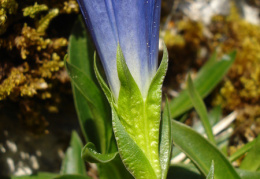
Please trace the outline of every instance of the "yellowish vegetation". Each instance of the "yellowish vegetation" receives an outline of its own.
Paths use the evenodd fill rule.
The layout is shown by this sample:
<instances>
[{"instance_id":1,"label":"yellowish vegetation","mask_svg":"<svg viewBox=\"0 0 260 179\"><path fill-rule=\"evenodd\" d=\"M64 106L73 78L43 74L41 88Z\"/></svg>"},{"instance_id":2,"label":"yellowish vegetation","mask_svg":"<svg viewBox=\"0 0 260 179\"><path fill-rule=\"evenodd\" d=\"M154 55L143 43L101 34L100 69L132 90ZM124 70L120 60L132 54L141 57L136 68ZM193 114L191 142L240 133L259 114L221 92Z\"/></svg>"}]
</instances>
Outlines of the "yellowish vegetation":
<instances>
[{"instance_id":1,"label":"yellowish vegetation","mask_svg":"<svg viewBox=\"0 0 260 179\"><path fill-rule=\"evenodd\" d=\"M225 109L229 111L238 110L243 110L246 106L247 108L251 105L252 109L257 109L256 106L259 106L260 96L260 26L251 24L240 18L237 13L235 8L233 8L230 17L224 18L217 17L212 21L215 23L222 24L222 30L219 30L215 35L215 42L220 38L227 38L223 43L218 43L219 49L222 54L227 53L233 50L237 50L237 55L236 59L227 76L224 81L219 93L218 93L213 101L214 105L221 105Z\"/></svg>"},{"instance_id":2,"label":"yellowish vegetation","mask_svg":"<svg viewBox=\"0 0 260 179\"><path fill-rule=\"evenodd\" d=\"M46 93L51 86L51 81L46 79L59 80L65 78L59 76L64 69L63 58L66 53L68 41L67 42L67 37L58 36L48 37L46 31L49 27L52 20L61 14L79 13L79 9L76 0L53 1L51 4L44 4L44 0L40 1L36 1L32 4L33 1L29 1L18 3L14 0L0 0L0 34L4 34L0 38L0 45L2 65L0 67L0 101L8 97L8 96L12 99L15 97L32 97L40 92L45 95L38 94L43 100L51 96L49 92ZM34 23L28 22L28 18L25 17L30 17ZM19 15L23 13L23 17Z\"/></svg>"}]
</instances>

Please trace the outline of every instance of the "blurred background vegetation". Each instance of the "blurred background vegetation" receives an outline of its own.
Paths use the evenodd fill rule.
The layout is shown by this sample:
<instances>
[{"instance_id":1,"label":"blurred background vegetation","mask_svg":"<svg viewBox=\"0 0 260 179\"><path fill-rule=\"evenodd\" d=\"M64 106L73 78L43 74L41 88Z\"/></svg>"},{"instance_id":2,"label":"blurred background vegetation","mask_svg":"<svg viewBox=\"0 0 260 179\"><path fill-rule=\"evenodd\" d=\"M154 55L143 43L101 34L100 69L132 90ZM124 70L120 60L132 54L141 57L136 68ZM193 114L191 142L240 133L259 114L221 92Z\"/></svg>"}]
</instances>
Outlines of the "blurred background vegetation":
<instances>
[{"instance_id":1,"label":"blurred background vegetation","mask_svg":"<svg viewBox=\"0 0 260 179\"><path fill-rule=\"evenodd\" d=\"M220 105L224 116L235 110L238 114L234 126L234 131L229 143L229 153L231 154L244 144L254 139L260 132L260 31L259 20L260 4L258 0L234 0L227 1L219 0L204 0L196 1L188 0L184 1L162 0L162 11L161 40L165 40L170 56L169 68L163 91L173 98L185 87L185 81L188 71L192 71L193 76L215 51L219 57L236 49L237 55L235 62L223 80L206 100L209 108ZM73 100L68 76L64 69L63 58L67 51L68 39L73 25L79 14L79 8L76 0L0 0L0 111L1 129L6 129L1 114L12 112L15 118L20 119L14 121L16 127L38 136L47 135L51 129L48 115L52 113L57 114L57 118L61 118L65 109L70 108L74 115ZM0 137L0 148L6 145ZM188 122L192 123L192 113ZM10 170L9 172L2 172L3 174L15 172ZM71 119L77 122L75 115ZM65 140L64 148L69 143ZM252 8L249 14L247 8ZM4 153L1 148L0 155Z\"/></svg>"}]
</instances>

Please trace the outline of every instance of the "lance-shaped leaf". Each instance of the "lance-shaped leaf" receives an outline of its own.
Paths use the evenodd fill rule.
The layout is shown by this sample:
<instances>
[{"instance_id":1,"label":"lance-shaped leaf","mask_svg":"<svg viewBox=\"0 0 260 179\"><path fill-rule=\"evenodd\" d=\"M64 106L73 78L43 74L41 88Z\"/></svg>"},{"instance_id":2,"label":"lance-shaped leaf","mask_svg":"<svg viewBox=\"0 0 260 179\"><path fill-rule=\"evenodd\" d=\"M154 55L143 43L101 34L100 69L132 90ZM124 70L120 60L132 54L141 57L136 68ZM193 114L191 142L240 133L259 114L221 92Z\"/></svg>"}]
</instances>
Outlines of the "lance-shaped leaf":
<instances>
[{"instance_id":1,"label":"lance-shaped leaf","mask_svg":"<svg viewBox=\"0 0 260 179\"><path fill-rule=\"evenodd\" d=\"M221 60L217 61L216 55L213 55L209 61L202 67L198 73L198 74L194 81L194 85L197 90L199 94L202 98L206 97L216 86L222 79L235 60L236 52L233 52L228 55L223 56ZM192 103L189 98L188 92L187 90L183 90L178 96L171 101L169 105L170 105L171 117L175 118L192 108Z\"/></svg>"},{"instance_id":2,"label":"lance-shaped leaf","mask_svg":"<svg viewBox=\"0 0 260 179\"><path fill-rule=\"evenodd\" d=\"M163 113L163 117L161 123L161 127L160 146L160 161L162 172L162 179L166 179L170 162L171 156L172 147L171 122L170 114L169 109L168 102L166 99L166 104Z\"/></svg>"},{"instance_id":3,"label":"lance-shaped leaf","mask_svg":"<svg viewBox=\"0 0 260 179\"><path fill-rule=\"evenodd\" d=\"M114 133L116 138L118 147L119 153L126 167L136 179L143 178L155 179L158 178L155 173L155 172L146 156L140 148L135 142L129 135L122 124L121 123L118 115L113 106L112 109L112 117Z\"/></svg>"},{"instance_id":4,"label":"lance-shaped leaf","mask_svg":"<svg viewBox=\"0 0 260 179\"><path fill-rule=\"evenodd\" d=\"M111 161L117 156L118 152L103 154L97 152L95 147L93 143L90 142L86 144L82 150L81 155L84 160L92 163L107 163Z\"/></svg>"},{"instance_id":5,"label":"lance-shaped leaf","mask_svg":"<svg viewBox=\"0 0 260 179\"><path fill-rule=\"evenodd\" d=\"M81 18L79 18L76 22L73 28L69 43L69 60L71 64L69 67L71 66L69 73L71 76L73 81L72 86L75 106L78 116L81 129L86 141L94 143L98 150L104 152L108 150L110 143L112 133L111 114L110 108L108 103L98 86L97 82L93 68L93 59L94 49L88 36ZM72 74L79 69L84 78L80 79L81 77L76 74ZM95 103L95 110L92 110L94 106ZM98 96L97 98L94 96Z\"/></svg>"},{"instance_id":6,"label":"lance-shaped leaf","mask_svg":"<svg viewBox=\"0 0 260 179\"><path fill-rule=\"evenodd\" d=\"M249 142L240 148L234 153L229 157L229 160L232 162L236 160L247 152L252 149L253 146L254 148L256 141L256 139L252 140L254 141Z\"/></svg>"},{"instance_id":7,"label":"lance-shaped leaf","mask_svg":"<svg viewBox=\"0 0 260 179\"><path fill-rule=\"evenodd\" d=\"M103 96L102 92L90 78L83 73L83 72L73 65L65 61L66 68L71 79L73 83L77 89L85 99L87 104L90 109L91 114L93 118L92 123L96 124L94 126L98 132L98 137L100 142L101 148L101 152L104 152L103 153L107 150L112 133L108 120L110 119L109 113L105 111L110 110L109 106L105 103L102 96Z\"/></svg>"},{"instance_id":8,"label":"lance-shaped leaf","mask_svg":"<svg viewBox=\"0 0 260 179\"><path fill-rule=\"evenodd\" d=\"M85 30L84 25L81 18L79 18L76 22L73 28L72 33L70 36L69 41L69 50L68 48L69 54L69 59L70 63L74 65L84 72L84 73L92 79L94 79L94 78L91 67L91 62L93 58L94 49L93 48L91 44L90 40L88 40L86 31ZM85 107L88 106L88 102L75 86L72 84L73 95L74 97L74 102L78 117L81 130L86 141L96 141L96 136L99 136L93 132L88 132L90 131L89 129L93 128L93 124L88 130L89 125L91 122L92 116L91 112L89 108Z\"/></svg>"},{"instance_id":9,"label":"lance-shaped leaf","mask_svg":"<svg viewBox=\"0 0 260 179\"><path fill-rule=\"evenodd\" d=\"M242 162L240 166L240 170L241 169L252 171L259 171L260 167L260 134L256 139L256 141L254 145L250 151L248 153Z\"/></svg>"},{"instance_id":10,"label":"lance-shaped leaf","mask_svg":"<svg viewBox=\"0 0 260 179\"><path fill-rule=\"evenodd\" d=\"M66 152L65 156L63 160L61 171L61 174L80 174L84 175L86 174L86 170L84 162L81 157L81 149L83 146L80 138L76 132L74 131L73 130L71 137L70 145Z\"/></svg>"},{"instance_id":11,"label":"lance-shaped leaf","mask_svg":"<svg viewBox=\"0 0 260 179\"><path fill-rule=\"evenodd\" d=\"M192 103L199 115L206 133L208 137L211 142L216 143L215 140L210 123L209 121L207 112L206 107L204 103L199 94L194 86L190 76L188 76L188 91L190 98L190 99Z\"/></svg>"},{"instance_id":12,"label":"lance-shaped leaf","mask_svg":"<svg viewBox=\"0 0 260 179\"><path fill-rule=\"evenodd\" d=\"M214 160L215 166L215 179L238 179L240 178L234 168L225 156L211 143L199 134L189 127L185 125L174 120L172 120L173 140L174 145L181 149L193 162L205 176L209 173L212 160Z\"/></svg>"},{"instance_id":13,"label":"lance-shaped leaf","mask_svg":"<svg viewBox=\"0 0 260 179\"><path fill-rule=\"evenodd\" d=\"M171 165L169 169L168 176L169 179L181 179L185 178L196 179L205 179L205 177L201 175L199 170L192 164L173 164L175 165ZM237 172L241 178L242 179L259 179L260 177L260 172L255 172L238 169L236 169Z\"/></svg>"},{"instance_id":14,"label":"lance-shaped leaf","mask_svg":"<svg viewBox=\"0 0 260 179\"><path fill-rule=\"evenodd\" d=\"M246 170L237 169L237 171L242 179L259 179L260 177L260 172L256 172L258 171L254 172Z\"/></svg>"}]
</instances>

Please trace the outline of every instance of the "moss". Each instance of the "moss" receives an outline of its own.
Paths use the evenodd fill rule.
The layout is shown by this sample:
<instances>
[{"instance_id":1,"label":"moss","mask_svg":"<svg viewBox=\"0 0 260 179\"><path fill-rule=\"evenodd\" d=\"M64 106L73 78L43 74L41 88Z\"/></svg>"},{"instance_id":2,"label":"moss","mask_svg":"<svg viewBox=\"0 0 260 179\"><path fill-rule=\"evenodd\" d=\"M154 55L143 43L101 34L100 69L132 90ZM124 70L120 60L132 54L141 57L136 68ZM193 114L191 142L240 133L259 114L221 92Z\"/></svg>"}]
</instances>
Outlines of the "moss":
<instances>
[{"instance_id":1,"label":"moss","mask_svg":"<svg viewBox=\"0 0 260 179\"><path fill-rule=\"evenodd\" d=\"M219 28L215 35L215 42L221 38L227 39L221 43L214 43L220 46L220 52L223 54L233 50L237 50L237 56L234 64L231 68L221 87L219 92L213 101L213 104L216 105L220 104L225 109L229 111L238 110L243 108L247 105L254 105L258 106L260 99L260 52L260 26L250 24L239 17L234 7L229 17L225 18L217 18L213 19L214 23L222 24L222 29Z\"/></svg>"},{"instance_id":2,"label":"moss","mask_svg":"<svg viewBox=\"0 0 260 179\"><path fill-rule=\"evenodd\" d=\"M14 91L15 95L20 92L20 96L26 96L31 97L37 94L38 88L36 84L41 84L46 78L50 79L56 73L63 69L63 57L66 53L67 45L67 37L55 37L49 38L46 32L52 20L61 14L78 12L78 7L76 1L55 1L51 4L42 4L46 1L27 1L28 5L24 2L18 5L15 1L8 0L4 1L1 1L0 9L5 12L5 15L17 13L17 16L23 12L24 17L15 17L20 23L9 24L11 33L8 33L0 36L0 50L4 52L1 58L5 61L12 61L6 69L5 73L6 75L0 79L0 89L1 87L0 95L2 100L11 95ZM28 83L24 84L21 82L17 83L15 79L16 77L18 81L20 77L24 77ZM33 24L26 17L28 16L34 20ZM24 69L25 63L29 70L24 71L20 69ZM13 53L13 55L9 54Z\"/></svg>"},{"instance_id":3,"label":"moss","mask_svg":"<svg viewBox=\"0 0 260 179\"><path fill-rule=\"evenodd\" d=\"M215 50L219 56L227 54L235 50L238 52L234 63L228 73L224 78L221 84L217 88L206 100L208 107L219 105L223 108L224 113L227 114L233 111L237 111L238 115L235 124L235 131L230 141L232 146L240 146L256 137L260 132L260 71L260 26L251 24L240 17L238 12L234 5L232 5L231 13L227 16L217 15L213 17L209 26L205 26L201 23L192 21L186 18L182 18L175 22L171 21L167 24L164 34L164 39L169 51L169 66L168 73L166 77L166 84L170 89L165 88L168 92L173 88L178 91L185 80L188 71L196 72ZM175 93L168 93L170 95Z\"/></svg>"},{"instance_id":4,"label":"moss","mask_svg":"<svg viewBox=\"0 0 260 179\"><path fill-rule=\"evenodd\" d=\"M171 21L167 24L167 28L163 33L165 43L167 46L169 53L169 69L168 69L165 81L166 86L177 89L185 79L186 73L188 69L192 66L193 68L197 69L202 65L201 61L204 61L205 59L198 58L201 48L207 48L206 39L203 33L204 27L202 23L189 20L190 19L182 19L175 22Z\"/></svg>"},{"instance_id":5,"label":"moss","mask_svg":"<svg viewBox=\"0 0 260 179\"><path fill-rule=\"evenodd\" d=\"M18 3L14 0L1 0L0 3L0 35L4 33L6 30L8 25L8 21L7 19L9 15L13 15L16 14L18 7Z\"/></svg>"},{"instance_id":6,"label":"moss","mask_svg":"<svg viewBox=\"0 0 260 179\"><path fill-rule=\"evenodd\" d=\"M67 52L68 38L73 24L79 10L76 0L54 0L50 1L46 0L29 0L25 1L5 0L0 0L0 89L0 101L11 102L27 105L26 109L22 107L19 115L23 120L28 121L28 125L35 124L32 120L38 121L37 126L43 131L39 123L42 121L44 127L47 123L42 113L44 109L50 112L57 112L59 108L61 91L60 85L66 85L69 80L64 68L63 57ZM63 29L64 21L68 22Z\"/></svg>"},{"instance_id":7,"label":"moss","mask_svg":"<svg viewBox=\"0 0 260 179\"><path fill-rule=\"evenodd\" d=\"M41 12L41 11L45 11L49 9L48 8L45 4L38 5L36 1L35 4L33 6L29 6L23 9L23 15L24 17L29 16L32 18L35 18L37 14Z\"/></svg>"},{"instance_id":8,"label":"moss","mask_svg":"<svg viewBox=\"0 0 260 179\"><path fill-rule=\"evenodd\" d=\"M235 110L242 111L245 106L260 106L260 34L260 26L251 24L240 17L238 12L234 5L232 6L230 15L226 16L217 15L213 17L209 26L205 26L199 22L195 22L185 18L175 22L170 21L164 33L164 40L169 50L170 58L170 64L169 69L171 76L174 74L182 80L176 80L170 83L176 83L176 81L183 81L187 70L191 69L195 72L198 68L215 50L221 56L235 50L237 51L237 56L233 65L219 87L212 100L212 105L221 105L225 112L230 112ZM245 120L241 112L241 117L238 117L239 120ZM183 77L179 77L181 73Z\"/></svg>"}]
</instances>

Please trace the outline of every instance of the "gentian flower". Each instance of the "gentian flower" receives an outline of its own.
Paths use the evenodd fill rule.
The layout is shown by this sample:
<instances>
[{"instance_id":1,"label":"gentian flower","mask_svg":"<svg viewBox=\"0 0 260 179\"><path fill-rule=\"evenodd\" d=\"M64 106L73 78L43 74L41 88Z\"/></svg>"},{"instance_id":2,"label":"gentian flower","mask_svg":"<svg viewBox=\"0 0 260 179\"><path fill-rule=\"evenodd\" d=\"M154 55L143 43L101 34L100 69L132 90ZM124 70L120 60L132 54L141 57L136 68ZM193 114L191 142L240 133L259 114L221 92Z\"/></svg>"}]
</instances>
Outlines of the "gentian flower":
<instances>
[{"instance_id":1,"label":"gentian flower","mask_svg":"<svg viewBox=\"0 0 260 179\"><path fill-rule=\"evenodd\" d=\"M78 0L79 5L88 29L96 46L97 50L105 71L111 91L109 89L101 78L97 69L95 69L96 75L111 105L112 115L112 125L119 153L122 160L128 170L136 178L149 178L154 179L165 178L163 167L160 163L166 163L163 157L161 161L159 154L159 133L161 117L161 87L167 70L168 62L167 51L165 47L164 52L164 56L159 68L157 70L158 56L159 26L160 18L161 0ZM115 100L111 100L111 92L112 91Z\"/></svg>"},{"instance_id":2,"label":"gentian flower","mask_svg":"<svg viewBox=\"0 0 260 179\"><path fill-rule=\"evenodd\" d=\"M87 27L91 34L102 62L110 87L111 88L115 98L117 98L119 93L120 85L117 72L116 59L116 52L119 43L123 53L128 67L142 94L144 97L146 95L150 83L156 72L157 68L159 29L160 14L161 4L161 0L78 0L79 5L84 17Z\"/></svg>"}]
</instances>

